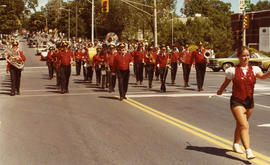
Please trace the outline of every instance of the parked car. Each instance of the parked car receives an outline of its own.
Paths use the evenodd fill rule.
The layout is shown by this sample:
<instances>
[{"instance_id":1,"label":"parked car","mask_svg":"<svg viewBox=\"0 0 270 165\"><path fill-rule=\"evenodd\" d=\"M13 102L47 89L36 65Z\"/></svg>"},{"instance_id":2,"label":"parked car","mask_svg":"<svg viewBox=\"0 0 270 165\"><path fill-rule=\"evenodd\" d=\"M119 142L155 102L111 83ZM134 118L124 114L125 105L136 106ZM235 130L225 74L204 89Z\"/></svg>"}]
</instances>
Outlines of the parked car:
<instances>
[{"instance_id":1,"label":"parked car","mask_svg":"<svg viewBox=\"0 0 270 165\"><path fill-rule=\"evenodd\" d=\"M6 50L4 48L0 48L0 60L5 60L4 51Z\"/></svg>"},{"instance_id":2,"label":"parked car","mask_svg":"<svg viewBox=\"0 0 270 165\"><path fill-rule=\"evenodd\" d=\"M47 50L47 45L46 45L41 44L37 46L36 51L36 55L41 55L42 52L46 52Z\"/></svg>"},{"instance_id":3,"label":"parked car","mask_svg":"<svg viewBox=\"0 0 270 165\"><path fill-rule=\"evenodd\" d=\"M208 67L212 69L214 72L218 72L221 68L224 72L227 68L237 65L239 62L239 61L235 52L234 54L227 58L213 58L208 61L210 61L208 65ZM270 66L270 57L267 56L262 54L263 53L253 53L255 52L251 53L251 57L249 61L250 65L253 65L258 66L264 71L268 70Z\"/></svg>"}]
</instances>

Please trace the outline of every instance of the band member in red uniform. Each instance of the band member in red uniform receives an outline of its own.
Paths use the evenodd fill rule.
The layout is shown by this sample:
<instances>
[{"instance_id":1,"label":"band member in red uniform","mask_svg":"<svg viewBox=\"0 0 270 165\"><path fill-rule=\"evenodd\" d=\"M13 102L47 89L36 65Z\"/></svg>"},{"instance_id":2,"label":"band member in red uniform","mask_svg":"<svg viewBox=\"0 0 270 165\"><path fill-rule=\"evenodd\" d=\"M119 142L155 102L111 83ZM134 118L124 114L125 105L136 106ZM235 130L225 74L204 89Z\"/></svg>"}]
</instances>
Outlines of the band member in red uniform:
<instances>
[{"instance_id":1,"label":"band member in red uniform","mask_svg":"<svg viewBox=\"0 0 270 165\"><path fill-rule=\"evenodd\" d=\"M134 61L133 60L132 56L128 53L125 52L125 43L124 45L123 43L119 45L119 48L122 50L115 55L113 69L112 71L114 75L117 71L118 83L118 85L120 97L120 101L124 100L122 99L127 99L126 96L127 91L128 89L128 85L130 73L129 66L130 62Z\"/></svg>"},{"instance_id":2,"label":"band member in red uniform","mask_svg":"<svg viewBox=\"0 0 270 165\"><path fill-rule=\"evenodd\" d=\"M179 60L182 64L183 71L184 87L190 87L189 82L189 77L192 64L193 63L192 58L192 52L190 52L188 48L190 46L187 44L186 43L185 48L181 53L179 57Z\"/></svg>"},{"instance_id":3,"label":"band member in red uniform","mask_svg":"<svg viewBox=\"0 0 270 165\"><path fill-rule=\"evenodd\" d=\"M61 92L62 94L67 93L69 93L68 87L69 85L69 80L71 72L71 62L73 55L72 50L71 52L68 48L68 43L64 42L63 45L64 50L59 52L60 63L61 77Z\"/></svg>"},{"instance_id":4,"label":"band member in red uniform","mask_svg":"<svg viewBox=\"0 0 270 165\"><path fill-rule=\"evenodd\" d=\"M159 67L156 62L155 71L155 75L157 82L159 79L159 75L160 75L159 71ZM154 53L156 54L156 58L159 53L159 48L157 47L154 48Z\"/></svg>"},{"instance_id":5,"label":"band member in red uniform","mask_svg":"<svg viewBox=\"0 0 270 165\"><path fill-rule=\"evenodd\" d=\"M92 82L93 71L92 66L92 61L90 59L88 52L88 48L84 48L86 49L83 49L81 56L81 60L83 63L83 69L84 81L89 81L91 84Z\"/></svg>"},{"instance_id":6,"label":"band member in red uniform","mask_svg":"<svg viewBox=\"0 0 270 165\"><path fill-rule=\"evenodd\" d=\"M141 43L139 43L137 51L134 52L134 65L136 65L136 83L137 85L142 84L143 80L143 70L144 66L143 59L146 53L143 49L143 44Z\"/></svg>"},{"instance_id":7,"label":"band member in red uniform","mask_svg":"<svg viewBox=\"0 0 270 165\"><path fill-rule=\"evenodd\" d=\"M60 43L57 45L57 49L53 55L54 62L56 73L56 85L59 89L61 85L61 76L60 61L60 52L64 50L63 49L62 43Z\"/></svg>"},{"instance_id":8,"label":"band member in red uniform","mask_svg":"<svg viewBox=\"0 0 270 165\"><path fill-rule=\"evenodd\" d=\"M107 62L109 69L108 67L108 72L109 80L108 78L109 84L109 92L114 92L116 81L116 75L114 74L112 74L112 70L114 62L114 58L117 53L115 51L115 45L112 45L111 43L110 48L108 52L107 61Z\"/></svg>"},{"instance_id":9,"label":"band member in red uniform","mask_svg":"<svg viewBox=\"0 0 270 165\"><path fill-rule=\"evenodd\" d=\"M244 153L239 145L240 139L243 145L246 150L246 155L247 159L251 159L255 158L255 157L250 148L249 127L248 121L254 109L254 98L253 100L254 87L256 82L256 78L263 79L267 79L270 75L270 71L263 73L261 69L257 66L252 66L248 64L250 57L250 53L247 47L244 46L239 48L237 52L237 56L240 62L238 66L228 68L225 72L226 76L225 80L217 92L218 95L221 95L225 89L229 84L232 80L233 84L232 91L232 95L230 101L230 105L232 113L236 120L236 127L234 135L234 139L233 150L238 153Z\"/></svg>"},{"instance_id":10,"label":"band member in red uniform","mask_svg":"<svg viewBox=\"0 0 270 165\"><path fill-rule=\"evenodd\" d=\"M148 76L147 75L149 83L148 86L149 84L149 89L153 88L152 87L152 84L154 73L155 68L156 64L156 56L157 56L154 50L153 51L153 46L149 46L148 51L148 52L149 53L145 54L144 59L144 61L146 65Z\"/></svg>"},{"instance_id":11,"label":"band member in red uniform","mask_svg":"<svg viewBox=\"0 0 270 165\"><path fill-rule=\"evenodd\" d=\"M81 71L82 59L83 54L81 46L77 46L77 50L75 51L74 56L76 64L76 75L79 76Z\"/></svg>"},{"instance_id":12,"label":"band member in red uniform","mask_svg":"<svg viewBox=\"0 0 270 165\"><path fill-rule=\"evenodd\" d=\"M194 51L193 50L192 56L193 60L195 60L196 77L197 83L198 91L203 91L203 87L205 75L206 69L207 61L204 55L205 51L206 51L203 46L202 42L199 42L198 49Z\"/></svg>"},{"instance_id":13,"label":"band member in red uniform","mask_svg":"<svg viewBox=\"0 0 270 165\"><path fill-rule=\"evenodd\" d=\"M177 50L177 46L175 45L174 44L173 49L171 53L171 80L172 84L175 84L175 82L177 71L178 66L179 52Z\"/></svg>"},{"instance_id":14,"label":"band member in red uniform","mask_svg":"<svg viewBox=\"0 0 270 165\"><path fill-rule=\"evenodd\" d=\"M169 54L167 53L166 52L166 46L163 45L161 48L160 52L157 56L157 64L159 64L160 79L161 85L160 92L166 92L166 79L168 71L168 65L170 62L169 58Z\"/></svg>"},{"instance_id":15,"label":"band member in red uniform","mask_svg":"<svg viewBox=\"0 0 270 165\"><path fill-rule=\"evenodd\" d=\"M20 88L21 74L22 68L19 67L15 64L19 64L23 66L24 62L26 59L26 58L23 53L23 52L18 49L18 44L20 44L16 41L15 40L12 44L12 53L16 54L16 56L15 55L11 55L9 54L7 58L8 60L9 58L10 62L7 62L7 67L6 69L7 73L10 72L11 82L11 91L10 95L13 96L15 95L15 91L17 95L20 95ZM12 57L13 56L14 56L16 57Z\"/></svg>"},{"instance_id":16,"label":"band member in red uniform","mask_svg":"<svg viewBox=\"0 0 270 165\"><path fill-rule=\"evenodd\" d=\"M97 47L97 53L93 58L93 62L92 66L94 70L95 68L96 78L96 85L99 86L100 86L101 78L101 65L100 63L102 62L101 53L101 47Z\"/></svg>"},{"instance_id":17,"label":"band member in red uniform","mask_svg":"<svg viewBox=\"0 0 270 165\"><path fill-rule=\"evenodd\" d=\"M49 49L49 53L48 51L46 62L48 67L49 75L49 79L52 79L53 78L54 68L54 59L53 58L55 51L54 47L50 47Z\"/></svg>"}]
</instances>

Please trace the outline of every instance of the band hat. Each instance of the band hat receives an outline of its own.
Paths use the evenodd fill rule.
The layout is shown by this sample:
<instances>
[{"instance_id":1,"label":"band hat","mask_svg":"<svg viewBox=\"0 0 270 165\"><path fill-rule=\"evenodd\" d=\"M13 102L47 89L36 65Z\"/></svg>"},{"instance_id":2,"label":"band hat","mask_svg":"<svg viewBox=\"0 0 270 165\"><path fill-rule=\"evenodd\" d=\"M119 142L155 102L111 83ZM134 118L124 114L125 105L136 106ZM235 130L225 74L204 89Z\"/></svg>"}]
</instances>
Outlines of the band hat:
<instances>
[{"instance_id":1,"label":"band hat","mask_svg":"<svg viewBox=\"0 0 270 165\"><path fill-rule=\"evenodd\" d=\"M63 47L68 47L68 43L66 42L64 42L63 45Z\"/></svg>"},{"instance_id":2,"label":"band hat","mask_svg":"<svg viewBox=\"0 0 270 165\"><path fill-rule=\"evenodd\" d=\"M149 46L149 49L153 49L154 48L151 44L151 46Z\"/></svg>"},{"instance_id":3,"label":"band hat","mask_svg":"<svg viewBox=\"0 0 270 165\"><path fill-rule=\"evenodd\" d=\"M199 46L202 46L203 44L201 40L199 43Z\"/></svg>"},{"instance_id":4,"label":"band hat","mask_svg":"<svg viewBox=\"0 0 270 165\"><path fill-rule=\"evenodd\" d=\"M121 48L125 48L125 44L124 43L120 43L122 44L119 44L120 49Z\"/></svg>"},{"instance_id":5,"label":"band hat","mask_svg":"<svg viewBox=\"0 0 270 165\"><path fill-rule=\"evenodd\" d=\"M16 41L12 42L12 44L13 48L14 46L18 46L20 44Z\"/></svg>"},{"instance_id":6,"label":"band hat","mask_svg":"<svg viewBox=\"0 0 270 165\"><path fill-rule=\"evenodd\" d=\"M115 46L114 44L110 44L110 48L112 49L116 47Z\"/></svg>"},{"instance_id":7,"label":"band hat","mask_svg":"<svg viewBox=\"0 0 270 165\"><path fill-rule=\"evenodd\" d=\"M190 46L187 44L186 43L185 48L188 48Z\"/></svg>"}]
</instances>

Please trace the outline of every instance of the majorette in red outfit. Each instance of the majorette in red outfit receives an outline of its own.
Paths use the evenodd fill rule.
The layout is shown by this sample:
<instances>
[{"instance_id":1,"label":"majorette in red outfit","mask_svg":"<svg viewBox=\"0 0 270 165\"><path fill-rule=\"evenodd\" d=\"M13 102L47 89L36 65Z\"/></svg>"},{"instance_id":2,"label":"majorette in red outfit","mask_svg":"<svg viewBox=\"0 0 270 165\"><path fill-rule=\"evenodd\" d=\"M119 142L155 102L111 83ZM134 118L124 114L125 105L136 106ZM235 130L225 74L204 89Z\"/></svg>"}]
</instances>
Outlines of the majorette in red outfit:
<instances>
[{"instance_id":1,"label":"majorette in red outfit","mask_svg":"<svg viewBox=\"0 0 270 165\"><path fill-rule=\"evenodd\" d=\"M256 82L256 78L265 79L270 76L270 71L263 73L261 69L257 66L249 66L250 53L248 48L243 46L239 48L237 52L237 56L239 59L239 65L232 67L228 68L225 72L226 76L225 80L217 92L220 96L232 80L233 84L233 88L232 95L230 100L230 104L231 110L236 121L236 127L234 135L233 151L239 153L244 153L239 144L241 139L243 145L245 149L246 157L247 159L251 159L255 158L254 154L250 148L249 129L248 119L249 119L254 109L254 101L253 96L254 86Z\"/></svg>"}]
</instances>

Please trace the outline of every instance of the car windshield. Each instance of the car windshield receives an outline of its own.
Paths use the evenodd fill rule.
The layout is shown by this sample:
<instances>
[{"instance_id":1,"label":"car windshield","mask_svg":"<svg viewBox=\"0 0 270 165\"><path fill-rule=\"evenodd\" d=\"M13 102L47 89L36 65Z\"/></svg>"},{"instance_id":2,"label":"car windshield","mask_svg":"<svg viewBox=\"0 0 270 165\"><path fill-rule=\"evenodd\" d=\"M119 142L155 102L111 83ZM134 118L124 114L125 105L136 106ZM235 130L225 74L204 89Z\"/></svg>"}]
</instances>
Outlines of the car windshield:
<instances>
[{"instance_id":1,"label":"car windshield","mask_svg":"<svg viewBox=\"0 0 270 165\"><path fill-rule=\"evenodd\" d=\"M234 54L228 57L229 58L237 58L237 54L235 52Z\"/></svg>"},{"instance_id":2,"label":"car windshield","mask_svg":"<svg viewBox=\"0 0 270 165\"><path fill-rule=\"evenodd\" d=\"M261 53L256 53L260 56L258 57L265 58L270 58L270 57L267 56Z\"/></svg>"}]
</instances>

